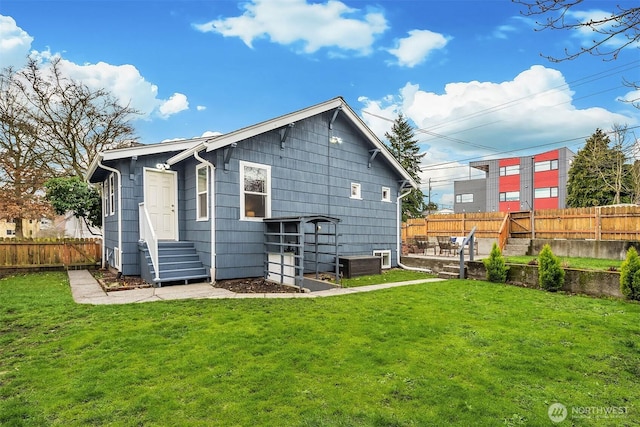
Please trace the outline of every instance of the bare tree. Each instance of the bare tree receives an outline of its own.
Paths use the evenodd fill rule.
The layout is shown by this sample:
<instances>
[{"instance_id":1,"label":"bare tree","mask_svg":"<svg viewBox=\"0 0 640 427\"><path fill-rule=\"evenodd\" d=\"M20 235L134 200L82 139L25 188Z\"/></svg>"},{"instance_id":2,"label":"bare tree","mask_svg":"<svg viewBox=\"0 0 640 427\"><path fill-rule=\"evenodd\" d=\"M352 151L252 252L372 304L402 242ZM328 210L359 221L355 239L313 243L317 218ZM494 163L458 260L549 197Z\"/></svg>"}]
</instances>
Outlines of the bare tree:
<instances>
[{"instance_id":1,"label":"bare tree","mask_svg":"<svg viewBox=\"0 0 640 427\"><path fill-rule=\"evenodd\" d=\"M51 176L49 151L39 143L37 136L39 124L30 120L30 115L26 101L22 96L16 84L16 75L12 69L4 69L0 76L0 217L15 222L15 233L17 237L23 237L22 223L23 219L36 220L51 212L49 205L43 199L42 189L45 181Z\"/></svg>"},{"instance_id":2,"label":"bare tree","mask_svg":"<svg viewBox=\"0 0 640 427\"><path fill-rule=\"evenodd\" d=\"M130 123L131 117L139 112L128 106L121 106L112 94L104 89L92 89L80 82L71 79L63 75L59 58L54 59L47 68L42 67L37 60L30 58L27 67L19 72L22 94L29 103L29 111L32 115L31 120L39 124L38 139L51 150L53 161L60 174L76 176L83 176L90 162L98 152L106 148L114 148L129 144L135 140L133 127Z\"/></svg>"},{"instance_id":3,"label":"bare tree","mask_svg":"<svg viewBox=\"0 0 640 427\"><path fill-rule=\"evenodd\" d=\"M640 42L640 7L623 7L611 2L613 10L606 16L599 19L587 18L580 21L572 11L585 0L512 0L512 2L526 6L526 10L520 12L526 16L541 16L544 20L536 22L540 30L548 29L559 30L590 30L593 34L593 38L590 44L572 52L566 49L564 57L543 56L554 63L574 59L584 54L589 54L601 57L606 61L616 60L623 49L637 47ZM625 80L626 85L635 89L640 89L640 80L630 81ZM639 99L627 100L639 109L640 107Z\"/></svg>"},{"instance_id":4,"label":"bare tree","mask_svg":"<svg viewBox=\"0 0 640 427\"><path fill-rule=\"evenodd\" d=\"M43 66L36 60L30 57L27 67L18 71L8 68L0 70L0 218L13 220L16 224L16 235L20 237L22 219L38 219L51 212L51 205L45 200L44 183L51 178L58 177L83 176L95 155L103 149L129 145L135 140L134 130L129 120L138 112L128 106L121 106L110 92L103 89L95 90L64 75L58 58Z\"/></svg>"}]
</instances>

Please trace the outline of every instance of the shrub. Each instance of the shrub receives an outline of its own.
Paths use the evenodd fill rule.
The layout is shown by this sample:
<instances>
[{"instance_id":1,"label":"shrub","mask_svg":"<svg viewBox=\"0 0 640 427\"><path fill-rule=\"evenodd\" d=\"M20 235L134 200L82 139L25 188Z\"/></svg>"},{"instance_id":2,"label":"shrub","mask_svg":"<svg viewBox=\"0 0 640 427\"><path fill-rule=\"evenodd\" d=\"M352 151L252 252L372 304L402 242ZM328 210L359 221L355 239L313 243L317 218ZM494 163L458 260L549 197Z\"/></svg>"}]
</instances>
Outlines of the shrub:
<instances>
[{"instance_id":1,"label":"shrub","mask_svg":"<svg viewBox=\"0 0 640 427\"><path fill-rule=\"evenodd\" d=\"M634 247L629 247L626 257L620 268L620 288L622 293L626 298L634 300L640 300L640 260L637 251Z\"/></svg>"},{"instance_id":2,"label":"shrub","mask_svg":"<svg viewBox=\"0 0 640 427\"><path fill-rule=\"evenodd\" d=\"M557 291L561 289L564 283L565 272L562 268L559 258L554 255L549 244L545 244L539 254L538 259L538 265L539 263L538 271L539 281L541 288L551 292Z\"/></svg>"},{"instance_id":3,"label":"shrub","mask_svg":"<svg viewBox=\"0 0 640 427\"><path fill-rule=\"evenodd\" d=\"M486 276L488 281L499 283L503 283L506 282L507 274L509 267L505 265L505 261L500 249L496 243L494 243L491 251L489 257L483 260L484 265L486 270Z\"/></svg>"}]
</instances>

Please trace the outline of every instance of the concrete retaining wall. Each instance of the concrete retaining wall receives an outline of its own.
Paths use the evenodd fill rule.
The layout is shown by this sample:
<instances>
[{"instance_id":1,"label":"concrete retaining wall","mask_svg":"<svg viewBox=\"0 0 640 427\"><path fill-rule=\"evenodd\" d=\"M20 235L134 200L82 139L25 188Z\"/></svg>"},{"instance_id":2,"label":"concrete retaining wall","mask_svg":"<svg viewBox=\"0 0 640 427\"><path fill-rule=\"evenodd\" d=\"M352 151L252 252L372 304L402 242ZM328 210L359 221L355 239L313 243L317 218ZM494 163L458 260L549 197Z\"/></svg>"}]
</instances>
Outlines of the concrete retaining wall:
<instances>
[{"instance_id":1,"label":"concrete retaining wall","mask_svg":"<svg viewBox=\"0 0 640 427\"><path fill-rule=\"evenodd\" d=\"M565 283L562 290L568 292L600 297L609 297L624 298L620 290L620 272L598 271L571 269L565 269ZM508 283L515 284L529 288L540 288L538 281L538 270L537 266L510 264L507 279ZM459 259L455 258L448 260L406 256L402 258L402 263L411 267L429 268L435 272L441 272L443 265L457 264ZM466 261L467 271L467 279L486 280L486 271L484 265L481 261Z\"/></svg>"},{"instance_id":2,"label":"concrete retaining wall","mask_svg":"<svg viewBox=\"0 0 640 427\"><path fill-rule=\"evenodd\" d=\"M565 268L565 282L562 290L568 292L600 297L604 296L609 297L624 298L620 290L620 273L616 271L617 272L570 269ZM507 282L526 287L539 289L538 276L538 267L531 265L509 264L509 271L507 277ZM467 277L480 280L486 280L486 271L481 261L469 261L467 264Z\"/></svg>"},{"instance_id":3,"label":"concrete retaining wall","mask_svg":"<svg viewBox=\"0 0 640 427\"><path fill-rule=\"evenodd\" d=\"M554 255L564 257L580 257L624 260L629 247L633 246L640 251L640 242L636 241L606 241L584 240L541 239L534 239L531 244L530 255L537 255L545 244L549 244Z\"/></svg>"}]
</instances>

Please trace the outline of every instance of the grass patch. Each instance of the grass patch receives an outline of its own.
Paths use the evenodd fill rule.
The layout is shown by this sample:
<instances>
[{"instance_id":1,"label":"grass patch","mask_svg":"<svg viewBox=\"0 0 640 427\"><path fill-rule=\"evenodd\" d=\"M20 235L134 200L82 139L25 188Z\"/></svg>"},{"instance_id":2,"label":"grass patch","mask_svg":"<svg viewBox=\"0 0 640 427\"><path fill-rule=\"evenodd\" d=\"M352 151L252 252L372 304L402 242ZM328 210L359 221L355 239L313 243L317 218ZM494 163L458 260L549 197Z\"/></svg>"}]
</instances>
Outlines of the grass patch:
<instances>
[{"instance_id":1,"label":"grass patch","mask_svg":"<svg viewBox=\"0 0 640 427\"><path fill-rule=\"evenodd\" d=\"M619 260L592 258L566 257L559 257L561 264L564 268L568 268L588 270L611 270L612 268L619 269L623 261ZM537 259L537 256L509 256L504 258L507 263L522 264L527 264Z\"/></svg>"},{"instance_id":2,"label":"grass patch","mask_svg":"<svg viewBox=\"0 0 640 427\"><path fill-rule=\"evenodd\" d=\"M383 270L382 275L370 275L351 278L341 278L341 285L344 287L354 287L372 285L378 284L399 282L426 279L437 277L437 275L416 271L401 269L396 268L396 269Z\"/></svg>"},{"instance_id":3,"label":"grass patch","mask_svg":"<svg viewBox=\"0 0 640 427\"><path fill-rule=\"evenodd\" d=\"M73 303L65 274L47 273L0 279L0 426L170 425L414 426L425 425L486 426L505 425L552 425L546 413L550 404L558 401L569 407L627 407L627 414L622 419L574 418L564 423L577 426L634 425L640 421L640 342L640 305L623 301L557 294L479 281L446 281L322 299L251 299L168 301L117 306L81 306Z\"/></svg>"}]
</instances>

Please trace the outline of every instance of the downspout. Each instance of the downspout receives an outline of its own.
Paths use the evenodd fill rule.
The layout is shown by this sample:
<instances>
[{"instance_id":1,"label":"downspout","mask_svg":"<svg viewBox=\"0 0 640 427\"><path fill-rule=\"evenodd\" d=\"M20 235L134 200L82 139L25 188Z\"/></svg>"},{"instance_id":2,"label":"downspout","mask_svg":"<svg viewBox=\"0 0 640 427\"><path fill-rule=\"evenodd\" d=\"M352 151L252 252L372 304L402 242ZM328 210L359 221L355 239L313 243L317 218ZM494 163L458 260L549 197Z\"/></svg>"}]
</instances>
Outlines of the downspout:
<instances>
[{"instance_id":1,"label":"downspout","mask_svg":"<svg viewBox=\"0 0 640 427\"><path fill-rule=\"evenodd\" d=\"M401 235L402 213L401 211L402 199L410 194L412 190L408 190L398 196L396 201L397 207L397 262L398 266L404 269L412 271L417 271L429 273L434 273L430 269L407 266L401 263L401 256L402 252L401 241Z\"/></svg>"},{"instance_id":2,"label":"downspout","mask_svg":"<svg viewBox=\"0 0 640 427\"><path fill-rule=\"evenodd\" d=\"M216 229L215 212L215 178L214 180L215 167L211 162L201 157L197 151L194 151L194 158L200 162L207 165L210 173L210 186L209 190L210 194L210 229L211 234L210 238L211 242L211 269L210 267L211 282L214 283L216 279L216 251L215 240L216 234L215 227Z\"/></svg>"},{"instance_id":3,"label":"downspout","mask_svg":"<svg viewBox=\"0 0 640 427\"><path fill-rule=\"evenodd\" d=\"M103 169L112 172L116 174L118 182L118 189L117 194L118 202L118 249L120 252L118 255L119 263L116 267L121 273L122 267L122 205L121 201L122 185L121 175L120 171L114 168L102 164L102 160L98 161L98 166ZM106 243L106 234L103 230L103 256L106 256L104 251ZM103 214L103 225L104 223L104 212Z\"/></svg>"}]
</instances>

